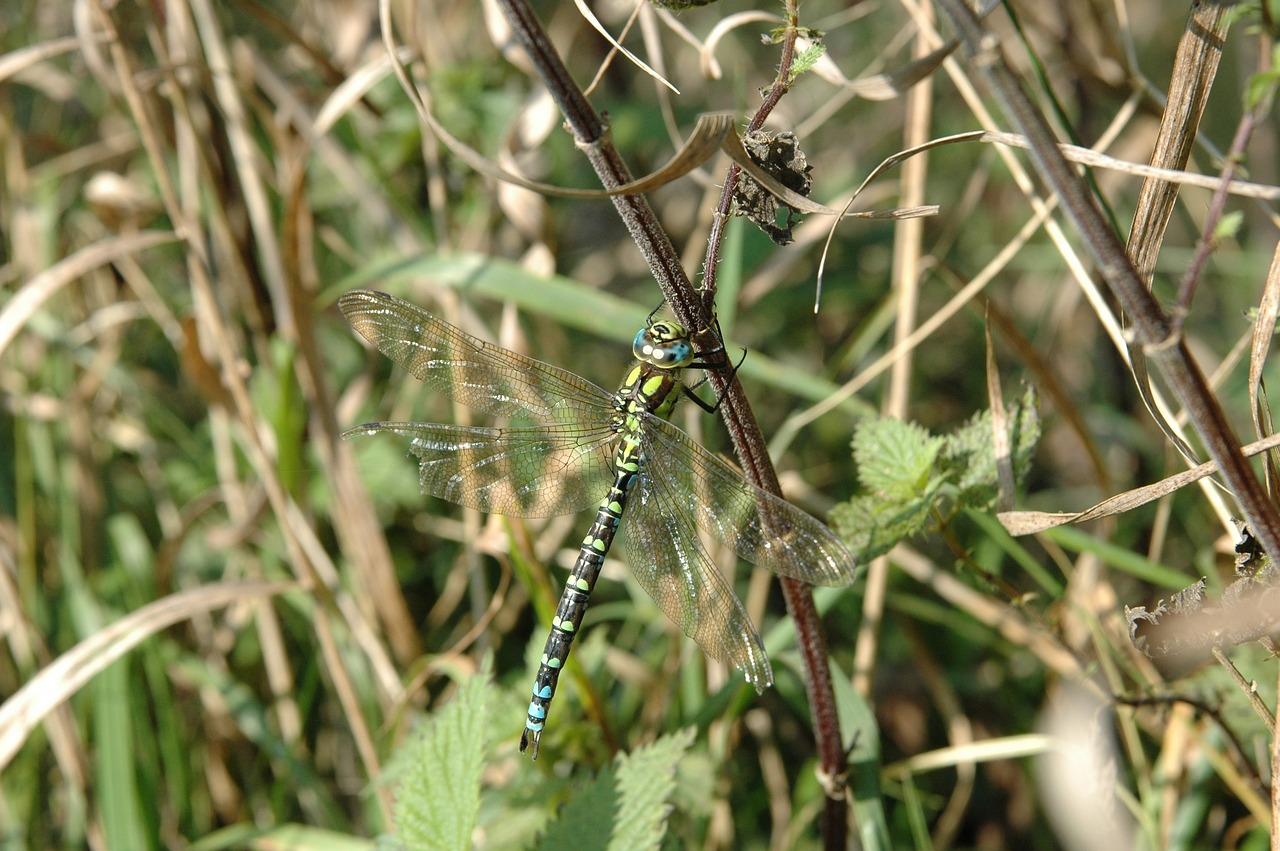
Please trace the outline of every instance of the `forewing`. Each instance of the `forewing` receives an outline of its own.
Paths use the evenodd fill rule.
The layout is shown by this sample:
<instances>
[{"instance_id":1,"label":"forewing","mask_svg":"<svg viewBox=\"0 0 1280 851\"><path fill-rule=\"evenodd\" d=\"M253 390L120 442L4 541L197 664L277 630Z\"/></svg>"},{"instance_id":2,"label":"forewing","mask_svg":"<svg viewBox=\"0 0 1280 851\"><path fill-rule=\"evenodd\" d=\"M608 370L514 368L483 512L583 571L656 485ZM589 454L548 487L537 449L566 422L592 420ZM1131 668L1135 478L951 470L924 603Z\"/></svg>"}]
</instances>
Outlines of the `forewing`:
<instances>
[{"instance_id":1,"label":"forewing","mask_svg":"<svg viewBox=\"0 0 1280 851\"><path fill-rule=\"evenodd\" d=\"M356 289L339 298L339 306L353 327L388 357L434 390L476 410L500 417L526 416L539 423L574 423L586 421L598 425L608 420L612 397L597 386L565 370L479 340L410 303L384 293Z\"/></svg>"},{"instance_id":2,"label":"forewing","mask_svg":"<svg viewBox=\"0 0 1280 851\"><path fill-rule=\"evenodd\" d=\"M759 635L733 590L713 564L700 539L692 514L682 511L676 490L644 463L631 489L623 521L623 542L632 574L671 620L699 644L708 655L742 671L759 692L772 684L772 671Z\"/></svg>"},{"instance_id":3,"label":"forewing","mask_svg":"<svg viewBox=\"0 0 1280 851\"><path fill-rule=\"evenodd\" d=\"M366 424L344 433L343 438L389 432L405 440L420 464L420 484L423 492L480 511L516 517L545 517L577 512L595 506L607 491L612 479L611 432L567 426L528 428L481 428L423 423L378 422Z\"/></svg>"},{"instance_id":4,"label":"forewing","mask_svg":"<svg viewBox=\"0 0 1280 851\"><path fill-rule=\"evenodd\" d=\"M711 454L669 422L649 415L645 420L645 466L654 480L662 480L667 497L663 508L693 518L695 523L744 559L776 573L814 585L847 585L857 578L858 564L846 546L825 524L791 504L756 487L722 459Z\"/></svg>"}]
</instances>

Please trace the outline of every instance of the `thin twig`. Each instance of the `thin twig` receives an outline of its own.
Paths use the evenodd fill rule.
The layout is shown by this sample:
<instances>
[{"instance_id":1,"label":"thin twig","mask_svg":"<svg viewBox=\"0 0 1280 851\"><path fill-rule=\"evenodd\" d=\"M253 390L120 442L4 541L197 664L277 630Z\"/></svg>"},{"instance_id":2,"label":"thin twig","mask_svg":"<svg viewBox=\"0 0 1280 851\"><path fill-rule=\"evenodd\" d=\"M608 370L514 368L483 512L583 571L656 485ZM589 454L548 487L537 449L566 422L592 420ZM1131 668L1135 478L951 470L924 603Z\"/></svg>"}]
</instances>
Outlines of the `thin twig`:
<instances>
[{"instance_id":1,"label":"thin twig","mask_svg":"<svg viewBox=\"0 0 1280 851\"><path fill-rule=\"evenodd\" d=\"M1203 227L1203 232L1197 244L1194 255L1180 283L1174 315L1175 321L1181 324L1189 311L1192 297L1200 275L1208 261L1209 256L1218 244L1217 227L1225 211L1231 183L1240 167L1247 146L1262 116L1259 112L1270 109L1268 105L1249 110L1241 119L1225 159L1219 184L1212 197ZM1268 73L1271 69L1272 51L1262 51L1259 73Z\"/></svg>"},{"instance_id":2,"label":"thin twig","mask_svg":"<svg viewBox=\"0 0 1280 851\"><path fill-rule=\"evenodd\" d=\"M1245 679L1230 659L1226 655L1222 648L1215 646L1211 651L1214 658L1228 673L1235 682L1267 729L1270 736L1274 739L1276 730L1276 719L1271 709L1267 707L1258 694L1256 683Z\"/></svg>"},{"instance_id":3,"label":"thin twig","mask_svg":"<svg viewBox=\"0 0 1280 851\"><path fill-rule=\"evenodd\" d=\"M1264 782L1250 754L1242 744L1237 733L1227 722L1221 709L1193 696L1182 694L1165 694L1138 696L1121 695L1115 695L1115 704L1137 708L1145 706L1171 706L1175 704L1184 704L1213 720L1230 745L1237 765L1251 777L1260 787Z\"/></svg>"}]
</instances>

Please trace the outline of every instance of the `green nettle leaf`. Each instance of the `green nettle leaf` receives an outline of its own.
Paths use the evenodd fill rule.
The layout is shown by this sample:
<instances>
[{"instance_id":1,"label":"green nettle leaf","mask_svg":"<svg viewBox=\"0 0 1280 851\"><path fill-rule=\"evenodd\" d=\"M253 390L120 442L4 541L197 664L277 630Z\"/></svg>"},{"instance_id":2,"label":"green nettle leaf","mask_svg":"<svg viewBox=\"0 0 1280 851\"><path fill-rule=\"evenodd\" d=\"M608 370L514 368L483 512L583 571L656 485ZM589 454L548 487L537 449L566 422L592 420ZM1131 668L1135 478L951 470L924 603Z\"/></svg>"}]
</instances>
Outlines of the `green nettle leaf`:
<instances>
[{"instance_id":1,"label":"green nettle leaf","mask_svg":"<svg viewBox=\"0 0 1280 851\"><path fill-rule=\"evenodd\" d=\"M538 846L543 849L584 848L605 848L615 851L660 848L665 836L677 766L694 739L694 728L689 728L677 733L662 737L652 744L618 756L614 765L603 771L576 792L562 810L560 817L542 838Z\"/></svg>"},{"instance_id":2,"label":"green nettle leaf","mask_svg":"<svg viewBox=\"0 0 1280 851\"><path fill-rule=\"evenodd\" d=\"M652 744L620 757L617 773L622 805L618 816L616 831L609 847L618 851L643 848L658 848L666 832L667 819L672 807L668 801L675 787L675 775L677 764L694 740L695 730L691 727L679 732L662 737Z\"/></svg>"},{"instance_id":3,"label":"green nettle leaf","mask_svg":"<svg viewBox=\"0 0 1280 851\"><path fill-rule=\"evenodd\" d=\"M946 438L939 459L939 471L956 487L956 505L984 512L993 507L998 494L992 418L988 410L974 416L965 426ZM1040 434L1035 391L1029 387L1018 401L1008 406L1006 416L1010 426L1009 447L1016 479L1025 478Z\"/></svg>"},{"instance_id":4,"label":"green nettle leaf","mask_svg":"<svg viewBox=\"0 0 1280 851\"><path fill-rule=\"evenodd\" d=\"M821 58L826 52L826 46L821 42L814 42L797 53L793 61L788 82L793 83L800 76L811 69Z\"/></svg>"},{"instance_id":5,"label":"green nettle leaf","mask_svg":"<svg viewBox=\"0 0 1280 851\"><path fill-rule=\"evenodd\" d=\"M1280 85L1280 44L1273 48L1271 67L1267 70L1251 75L1248 80L1246 91L1246 105L1249 110L1258 110L1264 107L1263 111L1269 111L1271 102L1274 98L1277 87Z\"/></svg>"},{"instance_id":6,"label":"green nettle leaf","mask_svg":"<svg viewBox=\"0 0 1280 851\"><path fill-rule=\"evenodd\" d=\"M865 421L856 431L853 440L853 451L860 481L864 487L881 497L907 499L918 495L923 491L943 442L940 438L933 437L921 426L892 418Z\"/></svg>"},{"instance_id":7,"label":"green nettle leaf","mask_svg":"<svg viewBox=\"0 0 1280 851\"><path fill-rule=\"evenodd\" d=\"M958 431L946 437L939 461L941 472L954 484L956 500L980 510L986 508L997 495L996 469L991 418L989 412L985 411L975 416Z\"/></svg>"},{"instance_id":8,"label":"green nettle leaf","mask_svg":"<svg viewBox=\"0 0 1280 851\"><path fill-rule=\"evenodd\" d=\"M397 804L394 817L398 837L407 847L429 849L462 849L471 847L480 804L481 776L492 727L489 723L490 660L486 658L481 670L461 684L456 697L444 708L432 716L423 729L405 750L399 764L404 766L403 780L397 792Z\"/></svg>"},{"instance_id":9,"label":"green nettle leaf","mask_svg":"<svg viewBox=\"0 0 1280 851\"><path fill-rule=\"evenodd\" d=\"M1225 213L1220 219L1214 229L1213 238L1216 243L1224 240L1234 238L1239 231L1244 221L1244 211L1236 210Z\"/></svg>"},{"instance_id":10,"label":"green nettle leaf","mask_svg":"<svg viewBox=\"0 0 1280 851\"><path fill-rule=\"evenodd\" d=\"M994 506L998 492L992 416L989 411L978 414L956 432L946 437L934 437L919 425L888 418L863 422L856 430L852 445L860 482L865 492L834 508L827 517L833 528L849 545L861 561L881 555L902 540L926 530L930 523L945 522L963 507L985 512ZM1008 405L1009 448L1015 480L1021 480L1027 473L1040 433L1035 391L1029 388L1018 402Z\"/></svg>"},{"instance_id":11,"label":"green nettle leaf","mask_svg":"<svg viewBox=\"0 0 1280 851\"><path fill-rule=\"evenodd\" d=\"M916 499L892 500L870 495L861 495L834 507L827 517L832 527L847 542L858 559L863 561L884 554L900 541L924 530L928 521L931 496L922 496Z\"/></svg>"},{"instance_id":12,"label":"green nettle leaf","mask_svg":"<svg viewBox=\"0 0 1280 851\"><path fill-rule=\"evenodd\" d=\"M549 827L538 843L538 848L548 851L567 848L604 848L609 846L620 804L614 767L610 767L603 770L589 781L577 788L562 809L559 816Z\"/></svg>"}]
</instances>

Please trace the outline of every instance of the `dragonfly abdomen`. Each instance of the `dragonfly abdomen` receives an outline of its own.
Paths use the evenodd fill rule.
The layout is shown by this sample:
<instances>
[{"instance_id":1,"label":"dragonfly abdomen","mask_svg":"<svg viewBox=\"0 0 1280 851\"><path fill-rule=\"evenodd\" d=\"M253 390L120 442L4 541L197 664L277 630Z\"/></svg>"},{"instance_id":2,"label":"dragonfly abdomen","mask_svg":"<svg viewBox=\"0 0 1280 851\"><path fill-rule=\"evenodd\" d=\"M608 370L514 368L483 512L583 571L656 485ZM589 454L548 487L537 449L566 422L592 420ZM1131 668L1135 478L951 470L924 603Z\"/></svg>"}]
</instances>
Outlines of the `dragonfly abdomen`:
<instances>
[{"instance_id":1,"label":"dragonfly abdomen","mask_svg":"<svg viewBox=\"0 0 1280 851\"><path fill-rule=\"evenodd\" d=\"M536 759L541 735L560 674L579 628L604 560L615 538L626 504L628 492L639 473L644 415L654 413L664 417L669 414L677 395L679 369L660 369L642 362L633 369L615 395L613 428L620 434L614 460L615 480L609 492L599 505L595 519L582 543L579 555L571 571L556 611L536 676L520 747L522 753L532 744L532 756Z\"/></svg>"},{"instance_id":2,"label":"dragonfly abdomen","mask_svg":"<svg viewBox=\"0 0 1280 851\"><path fill-rule=\"evenodd\" d=\"M570 573L553 619L536 676L524 731L521 736L520 750L523 754L531 743L533 759L537 757L540 738L561 671L569 655L572 643L579 630L590 596L615 536L626 503L627 493L636 476L638 451L633 445L630 452L620 451L615 463L618 474L614 484L598 508L594 522L582 542L578 556Z\"/></svg>"}]
</instances>

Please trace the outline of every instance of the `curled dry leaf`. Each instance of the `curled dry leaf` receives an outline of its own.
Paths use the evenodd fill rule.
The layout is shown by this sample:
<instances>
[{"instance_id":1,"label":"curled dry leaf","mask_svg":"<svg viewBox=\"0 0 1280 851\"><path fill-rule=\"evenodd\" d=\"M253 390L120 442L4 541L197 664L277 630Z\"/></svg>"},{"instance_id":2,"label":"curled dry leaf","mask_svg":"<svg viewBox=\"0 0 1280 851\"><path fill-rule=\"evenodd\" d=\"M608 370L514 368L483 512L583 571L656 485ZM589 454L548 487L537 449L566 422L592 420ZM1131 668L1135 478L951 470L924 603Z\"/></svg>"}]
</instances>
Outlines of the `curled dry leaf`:
<instances>
[{"instance_id":1,"label":"curled dry leaf","mask_svg":"<svg viewBox=\"0 0 1280 851\"><path fill-rule=\"evenodd\" d=\"M812 185L812 170L795 134L787 131L777 133L765 130L755 130L744 134L741 141L748 155L755 164L788 189L807 197ZM787 245L795 240L791 230L800 220L799 212L784 202L780 203L776 197L748 174L738 181L734 189L734 214L748 218L778 245ZM780 206L787 210L786 222L780 226L777 222L777 214Z\"/></svg>"},{"instance_id":2,"label":"curled dry leaf","mask_svg":"<svg viewBox=\"0 0 1280 851\"><path fill-rule=\"evenodd\" d=\"M998 518L1006 530L1015 537L1033 534L1062 525L1079 523L1122 513L1164 496L1218 471L1216 463L1206 462L1155 483L1134 489L1107 499L1084 511L1076 513L1022 512L1015 511L998 513ZM1274 435L1244 446L1242 450L1247 458L1280 445L1280 435Z\"/></svg>"}]
</instances>

